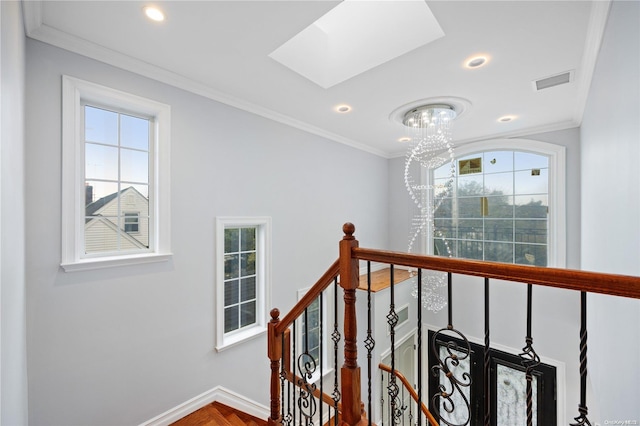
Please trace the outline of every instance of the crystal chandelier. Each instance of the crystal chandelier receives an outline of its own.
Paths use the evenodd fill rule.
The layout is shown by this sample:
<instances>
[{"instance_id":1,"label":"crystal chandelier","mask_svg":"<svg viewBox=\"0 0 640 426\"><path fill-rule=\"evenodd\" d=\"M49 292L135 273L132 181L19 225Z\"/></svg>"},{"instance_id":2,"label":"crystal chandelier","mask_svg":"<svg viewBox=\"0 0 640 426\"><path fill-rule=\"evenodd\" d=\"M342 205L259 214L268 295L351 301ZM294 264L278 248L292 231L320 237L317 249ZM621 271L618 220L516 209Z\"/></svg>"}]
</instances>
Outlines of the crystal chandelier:
<instances>
[{"instance_id":1,"label":"crystal chandelier","mask_svg":"<svg viewBox=\"0 0 640 426\"><path fill-rule=\"evenodd\" d=\"M451 135L451 125L457 114L453 106L446 104L428 104L411 109L405 113L402 122L408 129L410 140L405 161L404 177L405 185L413 203L413 210L408 246L408 252L414 251L417 244L434 239L441 240L439 246L444 248L447 256L452 257L451 246L444 233L437 228L435 221L436 213L445 198L450 196L455 172L454 153ZM436 313L446 305L446 296L443 291L446 284L446 273L429 271L423 277L421 297L423 306ZM427 185L421 177L423 172L438 168L448 162L451 166L445 179L438 179L438 184L430 181ZM414 297L418 297L416 284L413 291Z\"/></svg>"}]
</instances>

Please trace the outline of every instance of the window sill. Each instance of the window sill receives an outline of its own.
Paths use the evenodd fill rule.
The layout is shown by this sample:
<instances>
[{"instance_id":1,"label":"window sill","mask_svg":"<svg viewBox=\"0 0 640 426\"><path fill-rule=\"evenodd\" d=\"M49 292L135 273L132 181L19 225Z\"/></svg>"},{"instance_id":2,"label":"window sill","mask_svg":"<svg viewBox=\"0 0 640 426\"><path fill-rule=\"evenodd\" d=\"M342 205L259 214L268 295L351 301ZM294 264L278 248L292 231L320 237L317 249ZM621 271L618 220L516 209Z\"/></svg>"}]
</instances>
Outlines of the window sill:
<instances>
[{"instance_id":1,"label":"window sill","mask_svg":"<svg viewBox=\"0 0 640 426\"><path fill-rule=\"evenodd\" d=\"M231 336L225 337L222 340L216 347L216 351L220 352L230 348L248 340L252 339L266 333L266 327L257 325L255 326Z\"/></svg>"},{"instance_id":2,"label":"window sill","mask_svg":"<svg viewBox=\"0 0 640 426\"><path fill-rule=\"evenodd\" d=\"M145 254L122 256L116 256L86 259L82 259L74 262L62 263L61 266L65 272L73 272L84 271L108 268L125 266L152 263L165 262L171 259L172 255L171 253L165 254L158 254L154 253L150 254L146 253Z\"/></svg>"}]
</instances>

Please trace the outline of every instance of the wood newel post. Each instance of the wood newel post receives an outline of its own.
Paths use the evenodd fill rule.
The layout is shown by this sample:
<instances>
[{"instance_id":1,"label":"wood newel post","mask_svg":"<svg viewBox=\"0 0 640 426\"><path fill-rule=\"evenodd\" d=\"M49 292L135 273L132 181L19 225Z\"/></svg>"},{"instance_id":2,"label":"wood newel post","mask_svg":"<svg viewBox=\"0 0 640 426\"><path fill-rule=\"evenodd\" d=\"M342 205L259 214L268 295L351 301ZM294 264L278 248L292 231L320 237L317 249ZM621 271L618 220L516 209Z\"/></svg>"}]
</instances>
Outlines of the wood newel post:
<instances>
[{"instance_id":1,"label":"wood newel post","mask_svg":"<svg viewBox=\"0 0 640 426\"><path fill-rule=\"evenodd\" d=\"M363 424L363 415L362 411L360 369L357 363L357 332L356 309L356 290L359 284L359 261L352 257L352 249L358 246L358 242L353 235L355 228L353 224L347 223L343 226L344 236L340 243L340 285L344 291L344 364L341 369L341 384L343 416L341 424L351 426Z\"/></svg>"},{"instance_id":2,"label":"wood newel post","mask_svg":"<svg viewBox=\"0 0 640 426\"><path fill-rule=\"evenodd\" d=\"M276 333L276 326L280 323L279 314L279 310L274 308L270 313L271 319L268 325L268 356L270 360L271 371L270 382L270 416L268 420L268 425L273 426L282 425L282 420L280 412L280 361L282 357L282 335Z\"/></svg>"}]
</instances>

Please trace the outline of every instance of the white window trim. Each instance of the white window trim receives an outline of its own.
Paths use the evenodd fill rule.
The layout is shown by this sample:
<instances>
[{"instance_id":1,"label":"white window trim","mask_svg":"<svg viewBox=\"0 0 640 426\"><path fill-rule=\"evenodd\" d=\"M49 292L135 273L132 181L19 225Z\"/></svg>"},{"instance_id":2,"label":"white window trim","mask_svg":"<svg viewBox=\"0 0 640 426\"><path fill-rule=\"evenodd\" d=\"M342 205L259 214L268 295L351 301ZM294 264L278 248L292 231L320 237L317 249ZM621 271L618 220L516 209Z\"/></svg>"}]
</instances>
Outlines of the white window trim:
<instances>
[{"instance_id":1,"label":"white window trim","mask_svg":"<svg viewBox=\"0 0 640 426\"><path fill-rule=\"evenodd\" d=\"M62 167L62 254L61 267L67 272L90 270L111 267L166 261L171 258L170 237L170 106L154 101L65 75L62 78L62 140L63 144ZM81 254L84 250L83 233L79 225L84 223L84 200L85 195L83 165L83 142L81 124L81 101L97 102L102 105L110 105L118 109L126 109L154 117L155 126L153 141L153 165L150 170L150 209L154 209L149 226L154 239L150 241L149 253L143 253L84 258Z\"/></svg>"},{"instance_id":2,"label":"white window trim","mask_svg":"<svg viewBox=\"0 0 640 426\"><path fill-rule=\"evenodd\" d=\"M547 266L561 268L566 267L566 148L563 146L535 140L514 138L515 139L496 139L471 143L455 147L454 156L456 158L475 153L496 150L513 150L545 155L549 157L549 214L548 231L550 238L548 244L548 262ZM431 254L433 243L431 233L427 233L426 246ZM423 177L429 183L432 179L432 173L425 173Z\"/></svg>"},{"instance_id":3,"label":"white window trim","mask_svg":"<svg viewBox=\"0 0 640 426\"><path fill-rule=\"evenodd\" d=\"M320 379L320 371L323 372L323 378L330 374L334 371L332 364L333 359L330 360L329 357L333 357L329 350L329 337L334 326L329 324L328 320L333 317L333 309L329 310L329 301L334 301L334 286L329 286L326 290L321 293L322 301L322 314L323 334L319 337L323 340L321 344L322 350L322 366L318 365L315 372L308 381L310 383L317 383ZM297 296L299 302L311 288L311 287L303 289L297 291ZM297 340L296 344L298 348L303 348L302 339L302 329L297 334ZM302 316L295 321L298 321L297 327L301 327L302 321ZM296 374L300 374L299 370Z\"/></svg>"},{"instance_id":4,"label":"white window trim","mask_svg":"<svg viewBox=\"0 0 640 426\"><path fill-rule=\"evenodd\" d=\"M215 349L220 352L248 340L256 337L266 332L268 317L268 308L271 302L271 217L216 217L216 257L215 261L216 269L216 344ZM257 227L257 254L256 265L258 278L256 282L257 309L255 325L225 334L224 329L224 229L231 227L246 227L253 226Z\"/></svg>"}]
</instances>

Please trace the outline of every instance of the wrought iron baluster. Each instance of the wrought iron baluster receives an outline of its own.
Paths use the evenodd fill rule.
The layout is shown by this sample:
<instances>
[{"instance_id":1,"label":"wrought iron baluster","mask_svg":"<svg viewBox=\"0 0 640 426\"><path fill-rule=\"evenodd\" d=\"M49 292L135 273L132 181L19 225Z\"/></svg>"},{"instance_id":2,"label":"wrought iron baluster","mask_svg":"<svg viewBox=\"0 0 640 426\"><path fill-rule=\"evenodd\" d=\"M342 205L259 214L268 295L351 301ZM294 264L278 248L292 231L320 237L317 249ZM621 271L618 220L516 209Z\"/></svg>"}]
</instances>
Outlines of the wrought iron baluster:
<instances>
[{"instance_id":1,"label":"wrought iron baluster","mask_svg":"<svg viewBox=\"0 0 640 426\"><path fill-rule=\"evenodd\" d=\"M522 350L523 352L519 354L522 364L525 369L526 385L526 406L527 426L533 426L533 395L532 391L533 371L540 363L540 358L533 348L532 329L532 285L528 283L527 288L527 334L525 340L525 346Z\"/></svg>"},{"instance_id":2,"label":"wrought iron baluster","mask_svg":"<svg viewBox=\"0 0 640 426\"><path fill-rule=\"evenodd\" d=\"M295 399L295 387L293 382L292 384L293 379L287 383L287 414L286 421L287 425L291 425L294 421L294 418L291 411L293 402L291 401ZM287 371L295 371L291 364L291 358L289 358L287 365ZM289 339L291 339L291 335L289 335Z\"/></svg>"},{"instance_id":3,"label":"wrought iron baluster","mask_svg":"<svg viewBox=\"0 0 640 426\"><path fill-rule=\"evenodd\" d=\"M332 335L332 339L334 346L334 388L332 393L332 397L334 402L334 422L335 426L338 426L338 403L341 398L338 382L338 344L342 338L338 327L338 280L336 276L334 279L334 300L333 304L334 320L334 329Z\"/></svg>"},{"instance_id":4,"label":"wrought iron baluster","mask_svg":"<svg viewBox=\"0 0 640 426\"><path fill-rule=\"evenodd\" d=\"M491 408L490 363L490 297L489 278L484 278L484 314L485 318L484 355L484 368L483 372L484 386L484 426L491 426Z\"/></svg>"},{"instance_id":5,"label":"wrought iron baluster","mask_svg":"<svg viewBox=\"0 0 640 426\"><path fill-rule=\"evenodd\" d=\"M436 377L443 373L450 387L450 392L443 383L439 385L431 400L433 414L438 421L449 426L463 426L469 424L471 417L471 410L470 403L462 388L470 386L472 381L469 373L463 372L460 376L456 376L455 371L462 361L470 357L471 353L470 343L462 333L454 328L453 321L452 273L447 272L448 324L446 328L441 329L434 333L431 344L431 348L437 363L432 369L432 374ZM440 402L446 414L451 415L456 408L453 397L458 394L463 399L466 412L465 421L457 424L450 416L444 417L440 409ZM446 345L447 355L444 359L440 358L438 339L450 337L451 333L455 335L463 342L461 346L453 340L449 340Z\"/></svg>"},{"instance_id":6,"label":"wrought iron baluster","mask_svg":"<svg viewBox=\"0 0 640 426\"><path fill-rule=\"evenodd\" d=\"M300 378L298 382L299 388L299 397L298 401L299 415L299 421L301 425L304 422L305 425L313 425L313 416L315 415L317 406L312 392L316 390L316 385L310 382L316 369L316 362L309 350L309 321L308 308L305 308L303 315L303 332L304 334L303 347L300 354L296 360L297 371L299 372Z\"/></svg>"},{"instance_id":7,"label":"wrought iron baluster","mask_svg":"<svg viewBox=\"0 0 640 426\"><path fill-rule=\"evenodd\" d=\"M384 382L384 378L385 372L382 370L380 370L381 385L380 388L380 404L381 408L380 417L384 425L384 394L383 389L385 389Z\"/></svg>"},{"instance_id":8,"label":"wrought iron baluster","mask_svg":"<svg viewBox=\"0 0 640 426\"><path fill-rule=\"evenodd\" d=\"M372 388L371 384L372 380L372 352L375 346L375 341L372 336L371 311L371 262L367 260L367 336L364 343L367 350L368 378L368 425L372 426L372 418L373 414L372 409Z\"/></svg>"},{"instance_id":9,"label":"wrought iron baluster","mask_svg":"<svg viewBox=\"0 0 640 426\"><path fill-rule=\"evenodd\" d=\"M402 416L401 405L399 401L399 388L396 382L395 365L395 328L398 322L399 317L395 310L394 271L394 266L393 263L390 267L390 303L389 312L386 318L390 328L391 371L387 388L390 405L390 417L392 418L393 424L398 424L401 414Z\"/></svg>"},{"instance_id":10,"label":"wrought iron baluster","mask_svg":"<svg viewBox=\"0 0 640 426\"><path fill-rule=\"evenodd\" d=\"M292 403L293 409L292 420L295 424L296 418L296 396L297 390L296 381L296 369L295 365L296 355L297 340L296 331L297 330L296 321L294 321L292 327L293 331L292 340L292 359L293 363L291 371L294 373L292 379L294 383L292 395Z\"/></svg>"},{"instance_id":11,"label":"wrought iron baluster","mask_svg":"<svg viewBox=\"0 0 640 426\"><path fill-rule=\"evenodd\" d=\"M280 415L282 420L283 425L287 424L288 420L287 415L285 409L285 381L287 377L287 368L290 367L285 365L286 356L285 351L285 333L282 333L281 338L281 346L283 349L281 357L281 369L280 373L281 389L281 396L282 394L281 403L281 411ZM286 380L287 386L287 405L288 403L290 382Z\"/></svg>"},{"instance_id":12,"label":"wrought iron baluster","mask_svg":"<svg viewBox=\"0 0 640 426\"><path fill-rule=\"evenodd\" d=\"M588 409L586 405L587 375L587 292L581 292L581 316L580 339L580 400L578 408L579 415L573 419L577 422L571 424L571 426L583 426L585 425L592 426L588 418Z\"/></svg>"},{"instance_id":13,"label":"wrought iron baluster","mask_svg":"<svg viewBox=\"0 0 640 426\"><path fill-rule=\"evenodd\" d=\"M323 417L323 404L322 395L324 395L323 391L324 365L323 358L324 346L323 323L323 295L321 294L317 297L319 297L319 337L318 335L319 343L319 353L320 375L320 393L319 404L320 408L319 415L319 423L321 426L324 422Z\"/></svg>"}]
</instances>

